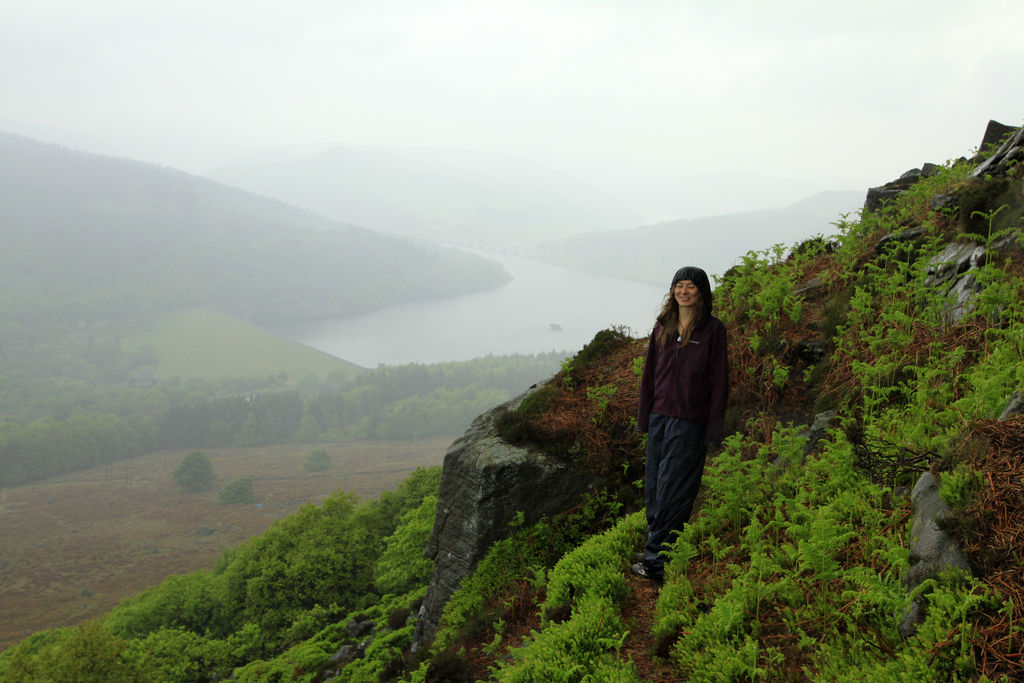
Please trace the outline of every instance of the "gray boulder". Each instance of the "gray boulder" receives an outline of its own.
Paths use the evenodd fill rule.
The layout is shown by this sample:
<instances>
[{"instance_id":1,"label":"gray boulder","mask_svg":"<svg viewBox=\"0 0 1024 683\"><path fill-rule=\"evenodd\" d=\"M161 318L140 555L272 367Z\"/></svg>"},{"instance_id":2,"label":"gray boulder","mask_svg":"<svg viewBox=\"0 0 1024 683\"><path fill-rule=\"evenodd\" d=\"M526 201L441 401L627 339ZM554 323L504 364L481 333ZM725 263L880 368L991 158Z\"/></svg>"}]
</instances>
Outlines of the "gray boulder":
<instances>
[{"instance_id":1,"label":"gray boulder","mask_svg":"<svg viewBox=\"0 0 1024 683\"><path fill-rule=\"evenodd\" d=\"M982 289L973 272L967 272L955 282L948 292L944 313L947 321L951 324L959 322L961 318L973 310L975 305L974 301Z\"/></svg>"},{"instance_id":2,"label":"gray boulder","mask_svg":"<svg viewBox=\"0 0 1024 683\"><path fill-rule=\"evenodd\" d=\"M907 590L912 591L928 579L936 577L945 570L954 569L970 572L970 566L955 537L941 526L941 522L951 516L951 510L940 497L938 482L932 473L926 471L918 480L911 495L911 502L914 513L909 560L910 567L904 579ZM905 638L911 637L925 616L926 602L922 597L918 597L907 610L899 625L899 632Z\"/></svg>"},{"instance_id":3,"label":"gray boulder","mask_svg":"<svg viewBox=\"0 0 1024 683\"><path fill-rule=\"evenodd\" d=\"M815 415L813 422L809 429L806 433L807 439L804 450L804 454L805 460L808 455L812 453L818 442L832 426L835 421L837 414L836 410L829 410Z\"/></svg>"},{"instance_id":4,"label":"gray boulder","mask_svg":"<svg viewBox=\"0 0 1024 683\"><path fill-rule=\"evenodd\" d=\"M435 523L427 546L427 555L434 560L434 570L418 618L412 646L413 651L431 642L436 632L444 605L494 543L509 536L513 529L510 525L521 511L528 526L545 516L563 512L580 502L584 493L603 487L603 478L544 454L507 443L497 433L495 423L500 415L519 406L528 392L476 418L465 434L451 445L444 459Z\"/></svg>"},{"instance_id":5,"label":"gray boulder","mask_svg":"<svg viewBox=\"0 0 1024 683\"><path fill-rule=\"evenodd\" d=\"M1017 391L1013 393L1008 404L998 419L1001 421L1005 421L1024 413L1024 398L1021 391Z\"/></svg>"}]
</instances>

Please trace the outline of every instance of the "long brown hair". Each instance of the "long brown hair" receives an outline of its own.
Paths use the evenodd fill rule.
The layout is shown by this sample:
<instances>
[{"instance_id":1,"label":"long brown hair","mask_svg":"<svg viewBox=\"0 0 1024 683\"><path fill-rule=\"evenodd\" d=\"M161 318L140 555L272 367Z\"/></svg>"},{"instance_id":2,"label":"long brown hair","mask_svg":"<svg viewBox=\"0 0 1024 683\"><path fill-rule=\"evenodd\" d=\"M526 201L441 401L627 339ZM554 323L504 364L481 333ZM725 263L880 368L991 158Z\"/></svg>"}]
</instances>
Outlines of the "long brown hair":
<instances>
[{"instance_id":1,"label":"long brown hair","mask_svg":"<svg viewBox=\"0 0 1024 683\"><path fill-rule=\"evenodd\" d=\"M693 330L703 323L705 315L703 294L699 295L694 307L694 314L691 318L688 326L683 330L681 336L679 329L680 322L679 313L679 307L674 297L674 284L666 296L661 309L656 319L661 326L661 331L658 340L659 346L663 347L679 334L681 338L679 344L684 345L688 343Z\"/></svg>"}]
</instances>

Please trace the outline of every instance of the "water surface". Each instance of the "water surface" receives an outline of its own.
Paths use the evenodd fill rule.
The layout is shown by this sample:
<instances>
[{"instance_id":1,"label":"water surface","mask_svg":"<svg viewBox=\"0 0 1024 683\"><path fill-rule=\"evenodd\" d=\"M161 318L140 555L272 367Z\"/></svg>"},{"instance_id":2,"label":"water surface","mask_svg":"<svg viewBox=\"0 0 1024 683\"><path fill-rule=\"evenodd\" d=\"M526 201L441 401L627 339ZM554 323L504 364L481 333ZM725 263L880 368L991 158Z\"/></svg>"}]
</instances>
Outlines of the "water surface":
<instances>
[{"instance_id":1,"label":"water surface","mask_svg":"<svg viewBox=\"0 0 1024 683\"><path fill-rule=\"evenodd\" d=\"M326 320L284 331L285 336L364 367L463 360L492 355L561 351L570 356L591 340L597 331L613 326L626 326L636 335L647 335L666 289L621 279L582 273L521 256L478 252L501 263L514 279L499 288L442 300L398 304L366 314Z\"/></svg>"}]
</instances>

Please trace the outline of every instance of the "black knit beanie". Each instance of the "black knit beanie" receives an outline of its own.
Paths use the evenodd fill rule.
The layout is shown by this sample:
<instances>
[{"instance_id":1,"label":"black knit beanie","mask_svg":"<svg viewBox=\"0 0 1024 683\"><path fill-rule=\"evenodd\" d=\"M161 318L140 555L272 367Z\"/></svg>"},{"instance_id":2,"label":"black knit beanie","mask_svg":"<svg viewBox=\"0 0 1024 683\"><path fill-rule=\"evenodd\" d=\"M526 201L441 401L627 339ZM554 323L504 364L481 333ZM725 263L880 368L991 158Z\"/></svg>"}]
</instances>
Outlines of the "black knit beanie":
<instances>
[{"instance_id":1,"label":"black knit beanie","mask_svg":"<svg viewBox=\"0 0 1024 683\"><path fill-rule=\"evenodd\" d=\"M713 309L713 297L708 276L704 270L700 268L692 266L685 266L676 271L671 284L670 289L674 288L677 283L683 280L688 280L692 282L697 286L700 293L703 307L704 317L711 316Z\"/></svg>"}]
</instances>

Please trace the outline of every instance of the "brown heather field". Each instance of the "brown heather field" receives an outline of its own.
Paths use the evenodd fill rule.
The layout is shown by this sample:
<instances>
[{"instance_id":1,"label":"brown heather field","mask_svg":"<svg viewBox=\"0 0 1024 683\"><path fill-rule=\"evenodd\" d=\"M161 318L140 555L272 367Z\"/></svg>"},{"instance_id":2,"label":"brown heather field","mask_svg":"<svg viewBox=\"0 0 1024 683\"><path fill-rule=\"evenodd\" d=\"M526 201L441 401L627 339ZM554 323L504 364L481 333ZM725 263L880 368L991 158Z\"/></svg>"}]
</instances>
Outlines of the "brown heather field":
<instances>
[{"instance_id":1,"label":"brown heather field","mask_svg":"<svg viewBox=\"0 0 1024 683\"><path fill-rule=\"evenodd\" d=\"M213 462L219 485L238 476L252 478L256 502L246 505L218 505L216 490L191 496L177 490L171 474L187 451L160 452L11 489L0 489L0 651L36 631L74 624L112 610L121 600L160 582L169 575L212 568L223 551L265 530L276 520L290 515L303 503L320 503L327 495L341 489L365 499L393 489L417 467L440 465L451 436L411 441L279 446L243 449L203 449ZM325 472L305 473L301 465L315 447L332 454L332 467Z\"/></svg>"}]
</instances>

